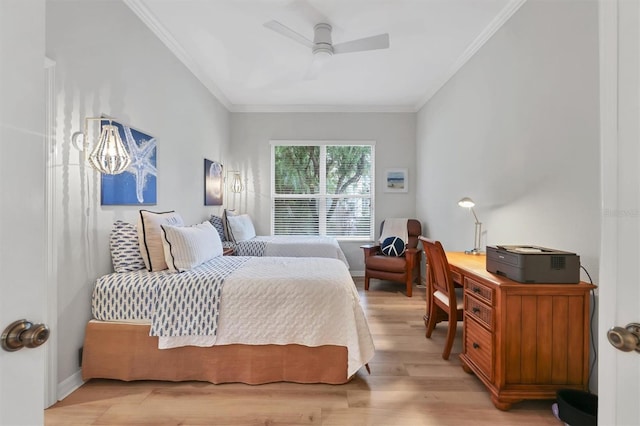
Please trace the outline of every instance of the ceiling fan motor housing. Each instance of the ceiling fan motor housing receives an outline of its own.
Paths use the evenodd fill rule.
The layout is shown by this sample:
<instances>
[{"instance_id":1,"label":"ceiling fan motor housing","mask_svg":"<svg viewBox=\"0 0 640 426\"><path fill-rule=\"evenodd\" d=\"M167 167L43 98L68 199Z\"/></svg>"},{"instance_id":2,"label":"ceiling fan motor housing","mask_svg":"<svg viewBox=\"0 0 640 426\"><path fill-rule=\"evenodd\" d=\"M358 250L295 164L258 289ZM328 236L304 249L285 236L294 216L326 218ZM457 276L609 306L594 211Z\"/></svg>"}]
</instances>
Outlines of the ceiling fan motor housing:
<instances>
[{"instance_id":1,"label":"ceiling fan motor housing","mask_svg":"<svg viewBox=\"0 0 640 426\"><path fill-rule=\"evenodd\" d=\"M314 55L326 55L330 56L334 53L332 45L331 31L332 29L331 25L326 23L319 23L314 26L314 46L312 50Z\"/></svg>"}]
</instances>

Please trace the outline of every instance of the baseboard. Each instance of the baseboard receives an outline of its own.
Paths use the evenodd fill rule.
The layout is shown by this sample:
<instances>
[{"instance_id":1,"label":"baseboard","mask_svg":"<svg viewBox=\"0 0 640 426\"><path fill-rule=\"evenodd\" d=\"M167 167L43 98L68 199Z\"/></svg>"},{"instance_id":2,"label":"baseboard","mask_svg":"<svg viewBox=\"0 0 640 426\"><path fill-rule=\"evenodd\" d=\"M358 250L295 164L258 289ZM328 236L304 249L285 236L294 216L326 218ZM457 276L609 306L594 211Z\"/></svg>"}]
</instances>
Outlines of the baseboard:
<instances>
[{"instance_id":1,"label":"baseboard","mask_svg":"<svg viewBox=\"0 0 640 426\"><path fill-rule=\"evenodd\" d=\"M79 370L71 376L66 379L58 384L57 395L58 400L61 400L65 398L74 391L84 384L84 382L82 379L81 370Z\"/></svg>"},{"instance_id":2,"label":"baseboard","mask_svg":"<svg viewBox=\"0 0 640 426\"><path fill-rule=\"evenodd\" d=\"M364 277L365 273L365 271L350 271L351 276L354 277Z\"/></svg>"}]
</instances>

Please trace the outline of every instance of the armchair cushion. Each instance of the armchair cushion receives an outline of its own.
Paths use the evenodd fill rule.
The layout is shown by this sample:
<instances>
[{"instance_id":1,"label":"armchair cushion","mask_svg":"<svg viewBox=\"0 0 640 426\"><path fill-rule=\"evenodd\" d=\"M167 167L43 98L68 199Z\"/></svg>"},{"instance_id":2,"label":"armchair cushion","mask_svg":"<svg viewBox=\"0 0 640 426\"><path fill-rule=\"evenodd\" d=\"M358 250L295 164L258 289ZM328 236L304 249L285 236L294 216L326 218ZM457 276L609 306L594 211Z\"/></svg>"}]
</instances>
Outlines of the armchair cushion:
<instances>
[{"instance_id":1,"label":"armchair cushion","mask_svg":"<svg viewBox=\"0 0 640 426\"><path fill-rule=\"evenodd\" d=\"M367 259L366 263L366 267L368 270L383 271L391 273L396 273L403 274L406 270L406 261L405 257L385 256L372 256Z\"/></svg>"},{"instance_id":2,"label":"armchair cushion","mask_svg":"<svg viewBox=\"0 0 640 426\"><path fill-rule=\"evenodd\" d=\"M381 245L381 250L384 255L397 257L403 255L405 251L406 245L404 240L399 237L395 236L390 236L383 241Z\"/></svg>"}]
</instances>

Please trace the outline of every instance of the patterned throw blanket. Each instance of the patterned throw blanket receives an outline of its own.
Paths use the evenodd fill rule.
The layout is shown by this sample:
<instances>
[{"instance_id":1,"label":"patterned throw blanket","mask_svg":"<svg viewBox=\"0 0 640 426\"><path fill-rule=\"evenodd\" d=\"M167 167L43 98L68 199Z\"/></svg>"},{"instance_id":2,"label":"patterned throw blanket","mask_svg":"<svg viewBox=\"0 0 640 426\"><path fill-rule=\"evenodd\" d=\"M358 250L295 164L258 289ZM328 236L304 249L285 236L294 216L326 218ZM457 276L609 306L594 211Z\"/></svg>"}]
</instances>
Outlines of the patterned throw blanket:
<instances>
[{"instance_id":1,"label":"patterned throw blanket","mask_svg":"<svg viewBox=\"0 0 640 426\"><path fill-rule=\"evenodd\" d=\"M248 240L236 243L236 256L256 256L260 257L264 255L265 249L267 242L263 240L250 239L252 240Z\"/></svg>"},{"instance_id":2,"label":"patterned throw blanket","mask_svg":"<svg viewBox=\"0 0 640 426\"><path fill-rule=\"evenodd\" d=\"M152 322L150 336L186 336L190 335L211 336L216 336L222 287L226 277L246 262L248 258L227 256L219 258L220 261L210 261L194 269L181 273L163 275L156 285L153 301Z\"/></svg>"}]
</instances>

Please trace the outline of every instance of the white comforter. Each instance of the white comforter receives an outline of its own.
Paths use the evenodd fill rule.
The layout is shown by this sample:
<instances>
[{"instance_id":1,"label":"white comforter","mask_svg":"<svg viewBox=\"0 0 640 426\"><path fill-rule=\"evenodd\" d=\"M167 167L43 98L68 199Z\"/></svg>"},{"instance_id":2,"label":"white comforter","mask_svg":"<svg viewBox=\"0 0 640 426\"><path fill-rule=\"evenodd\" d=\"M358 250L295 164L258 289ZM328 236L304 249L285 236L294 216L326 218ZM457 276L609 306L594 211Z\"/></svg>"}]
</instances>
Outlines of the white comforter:
<instances>
[{"instance_id":1,"label":"white comforter","mask_svg":"<svg viewBox=\"0 0 640 426\"><path fill-rule=\"evenodd\" d=\"M371 360L374 354L374 346L365 316L353 281L344 263L337 259L321 258L251 257L242 265L225 277L221 292L217 336L193 336L159 337L159 348L163 349L185 345L206 346L232 344L260 345L265 344L297 344L309 346L334 345L348 347L348 377L352 376L362 366ZM103 300L102 293L118 300L129 299L117 291L115 287L123 287L125 274L109 274L108 279L100 278L94 292L94 314L97 319L122 320L134 310L129 307L116 317L100 318L107 313L118 312L113 307L115 302ZM153 299L153 286L149 281L146 299ZM141 273L126 273L138 280ZM220 258L211 262L223 262L230 259Z\"/></svg>"},{"instance_id":2,"label":"white comforter","mask_svg":"<svg viewBox=\"0 0 640 426\"><path fill-rule=\"evenodd\" d=\"M292 257L322 257L340 259L348 268L349 265L345 255L336 239L332 237L318 236L287 236L279 235L277 236L257 236L249 240L236 243L238 248L238 254L242 256L247 255L259 256Z\"/></svg>"}]
</instances>

